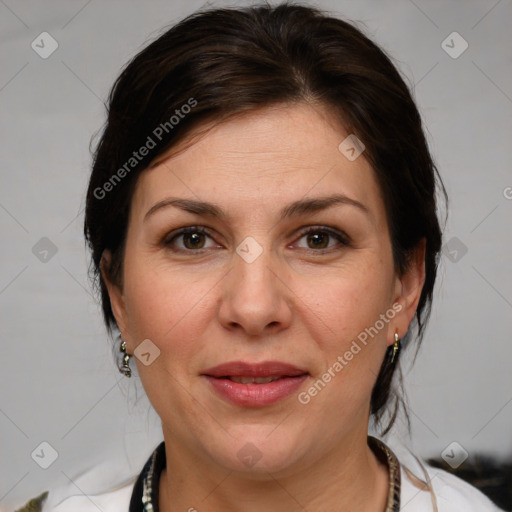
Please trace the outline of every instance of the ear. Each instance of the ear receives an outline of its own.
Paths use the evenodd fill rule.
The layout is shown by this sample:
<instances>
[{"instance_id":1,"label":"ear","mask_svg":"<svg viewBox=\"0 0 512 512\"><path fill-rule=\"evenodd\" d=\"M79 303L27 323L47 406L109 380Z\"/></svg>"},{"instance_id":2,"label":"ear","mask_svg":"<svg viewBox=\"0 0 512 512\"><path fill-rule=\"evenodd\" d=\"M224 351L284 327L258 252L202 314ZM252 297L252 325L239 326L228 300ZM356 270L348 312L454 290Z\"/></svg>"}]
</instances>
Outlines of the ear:
<instances>
[{"instance_id":1,"label":"ear","mask_svg":"<svg viewBox=\"0 0 512 512\"><path fill-rule=\"evenodd\" d=\"M113 281L110 270L111 266L112 256L109 250L105 250L102 255L100 265L101 274L109 295L111 307L119 329L121 333L125 333L127 326L127 316L125 306L124 297L121 286Z\"/></svg>"},{"instance_id":2,"label":"ear","mask_svg":"<svg viewBox=\"0 0 512 512\"><path fill-rule=\"evenodd\" d=\"M388 345L394 344L394 335L397 330L400 339L404 336L408 329L410 324L414 317L421 295L425 279L425 265L426 239L422 238L411 254L409 260L407 268L402 276L396 276L394 304L399 304L401 308L397 315L396 315L389 333Z\"/></svg>"}]
</instances>

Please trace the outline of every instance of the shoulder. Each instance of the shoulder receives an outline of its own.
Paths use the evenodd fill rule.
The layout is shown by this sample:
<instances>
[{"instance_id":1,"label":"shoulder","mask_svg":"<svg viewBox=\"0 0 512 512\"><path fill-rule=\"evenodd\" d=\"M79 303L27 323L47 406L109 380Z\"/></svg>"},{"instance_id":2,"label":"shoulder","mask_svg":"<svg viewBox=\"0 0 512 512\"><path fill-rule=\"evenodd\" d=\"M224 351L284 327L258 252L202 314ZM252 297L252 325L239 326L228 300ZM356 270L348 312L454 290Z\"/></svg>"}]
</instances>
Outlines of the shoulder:
<instances>
[{"instance_id":1,"label":"shoulder","mask_svg":"<svg viewBox=\"0 0 512 512\"><path fill-rule=\"evenodd\" d=\"M416 467L414 471L405 465L401 465L401 512L419 512L435 510L439 512L501 512L499 508L479 490L463 480L443 470L432 467L421 461L421 471Z\"/></svg>"},{"instance_id":2,"label":"shoulder","mask_svg":"<svg viewBox=\"0 0 512 512\"><path fill-rule=\"evenodd\" d=\"M460 478L439 468L433 467L417 456L409 448L396 434L388 437L385 442L388 448L397 459L400 467L401 488L400 493L400 512L504 512L476 488Z\"/></svg>"},{"instance_id":3,"label":"shoulder","mask_svg":"<svg viewBox=\"0 0 512 512\"><path fill-rule=\"evenodd\" d=\"M144 466L142 472L134 475L131 470L127 471L122 462L107 460L101 464L93 467L72 480L62 488L57 488L48 493L48 502L41 508L42 512L99 512L111 512L128 511L134 495L142 500L142 478L156 456L163 453L164 461L165 457L164 443L162 441L159 446L154 450ZM25 512L24 508L19 512Z\"/></svg>"},{"instance_id":4,"label":"shoulder","mask_svg":"<svg viewBox=\"0 0 512 512\"><path fill-rule=\"evenodd\" d=\"M123 459L106 459L102 462L69 477L62 483L53 487L49 492L45 503L41 510L45 512L96 512L100 511L105 512L118 512L122 510L128 510L134 484L136 480L136 475L132 469L128 467Z\"/></svg>"},{"instance_id":5,"label":"shoulder","mask_svg":"<svg viewBox=\"0 0 512 512\"><path fill-rule=\"evenodd\" d=\"M77 488L77 494L69 496L56 504L49 504L43 507L42 512L98 512L99 509L103 512L118 512L121 510L128 510L133 487L133 482L129 482L113 490L104 493L88 495L80 493Z\"/></svg>"}]
</instances>

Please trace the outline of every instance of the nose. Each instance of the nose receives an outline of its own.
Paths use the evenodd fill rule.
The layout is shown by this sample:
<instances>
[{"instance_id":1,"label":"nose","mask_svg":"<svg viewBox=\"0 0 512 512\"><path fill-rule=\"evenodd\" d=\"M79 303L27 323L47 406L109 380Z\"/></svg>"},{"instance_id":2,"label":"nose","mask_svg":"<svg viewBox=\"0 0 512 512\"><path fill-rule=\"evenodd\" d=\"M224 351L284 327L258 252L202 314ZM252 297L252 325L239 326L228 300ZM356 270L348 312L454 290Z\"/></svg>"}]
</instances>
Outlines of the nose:
<instances>
[{"instance_id":1,"label":"nose","mask_svg":"<svg viewBox=\"0 0 512 512\"><path fill-rule=\"evenodd\" d=\"M246 260L238 254L234 254L233 261L233 266L222 282L222 296L218 314L220 323L229 330L240 330L251 336L261 336L271 334L276 334L290 325L292 317L292 311L291 304L293 296L287 279L286 272L277 260L277 257L265 249L254 261Z\"/></svg>"}]
</instances>

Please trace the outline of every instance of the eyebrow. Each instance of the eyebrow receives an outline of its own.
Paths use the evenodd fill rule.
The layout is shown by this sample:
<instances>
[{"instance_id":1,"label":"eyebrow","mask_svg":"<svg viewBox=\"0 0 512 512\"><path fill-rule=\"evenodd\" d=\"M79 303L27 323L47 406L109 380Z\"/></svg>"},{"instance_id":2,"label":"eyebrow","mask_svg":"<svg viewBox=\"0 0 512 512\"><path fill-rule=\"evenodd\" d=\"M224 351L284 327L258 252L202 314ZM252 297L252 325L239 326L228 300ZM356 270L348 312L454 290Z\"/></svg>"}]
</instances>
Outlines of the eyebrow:
<instances>
[{"instance_id":1,"label":"eyebrow","mask_svg":"<svg viewBox=\"0 0 512 512\"><path fill-rule=\"evenodd\" d=\"M307 214L311 214L339 205L347 205L355 207L369 216L370 212L365 205L358 201L342 194L336 194L328 196L297 200L281 209L280 214L280 219L287 219ZM158 211L171 206L179 208L189 213L216 218L224 221L228 216L224 210L216 204L212 203L186 199L169 197L158 202L149 209L145 215L144 221Z\"/></svg>"}]
</instances>

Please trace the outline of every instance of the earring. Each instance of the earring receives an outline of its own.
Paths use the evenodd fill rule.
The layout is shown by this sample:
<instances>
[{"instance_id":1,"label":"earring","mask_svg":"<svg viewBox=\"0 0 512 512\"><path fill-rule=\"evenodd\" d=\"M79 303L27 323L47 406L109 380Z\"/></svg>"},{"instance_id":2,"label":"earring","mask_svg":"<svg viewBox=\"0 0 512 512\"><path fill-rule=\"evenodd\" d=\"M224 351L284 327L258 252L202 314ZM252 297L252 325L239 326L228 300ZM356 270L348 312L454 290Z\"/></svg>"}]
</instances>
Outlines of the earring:
<instances>
[{"instance_id":1,"label":"earring","mask_svg":"<svg viewBox=\"0 0 512 512\"><path fill-rule=\"evenodd\" d=\"M131 376L131 369L129 365L129 363L131 356L126 351L126 341L124 341L119 334L119 338L121 342L120 345L120 352L123 353L122 364L122 366L119 366L119 371L127 377L130 378Z\"/></svg>"},{"instance_id":2,"label":"earring","mask_svg":"<svg viewBox=\"0 0 512 512\"><path fill-rule=\"evenodd\" d=\"M397 330L394 335L394 339L395 341L392 350L392 354L390 364L393 364L398 353L400 349L400 341Z\"/></svg>"}]
</instances>

